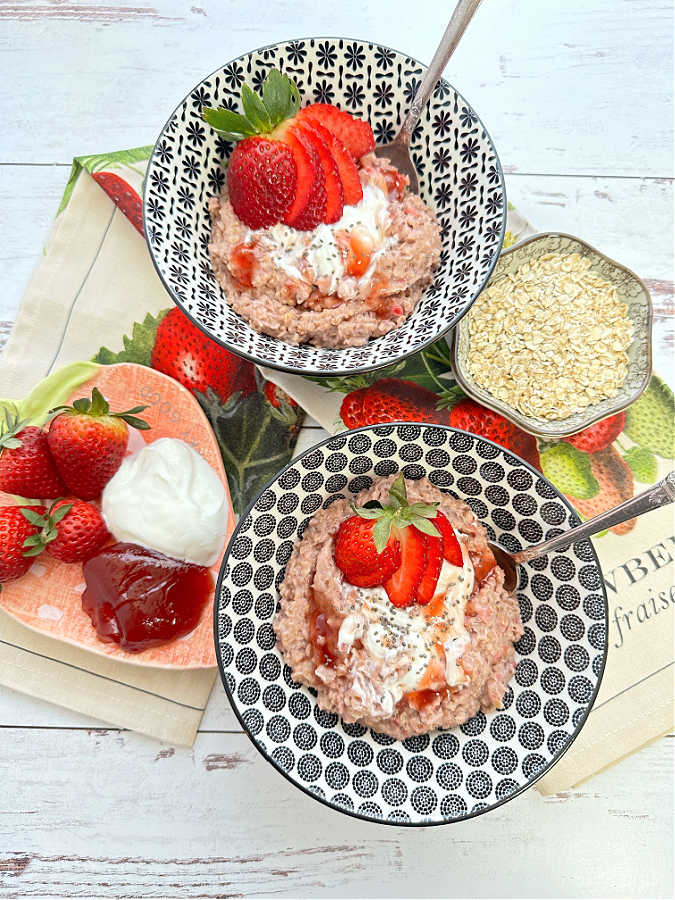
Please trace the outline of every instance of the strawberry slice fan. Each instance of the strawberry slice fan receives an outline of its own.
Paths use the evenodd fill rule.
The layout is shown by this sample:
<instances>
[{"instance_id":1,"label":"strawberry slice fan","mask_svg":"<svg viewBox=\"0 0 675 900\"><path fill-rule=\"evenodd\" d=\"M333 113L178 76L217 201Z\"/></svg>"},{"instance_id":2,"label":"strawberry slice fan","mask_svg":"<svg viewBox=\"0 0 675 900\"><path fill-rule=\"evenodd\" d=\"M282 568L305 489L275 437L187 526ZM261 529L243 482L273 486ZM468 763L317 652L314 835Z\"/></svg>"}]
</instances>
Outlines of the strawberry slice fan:
<instances>
[{"instance_id":1,"label":"strawberry slice fan","mask_svg":"<svg viewBox=\"0 0 675 900\"><path fill-rule=\"evenodd\" d=\"M375 148L375 139L370 124L326 103L315 103L300 109L300 97L295 83L275 69L271 69L263 83L261 98L244 83L240 89L244 115L223 107L202 109L202 116L223 138L236 143L227 167L228 197L238 218L251 229L259 229L282 223L301 231L312 230L322 223L333 224L341 218L344 206L358 203L364 197L356 161Z\"/></svg>"}]
</instances>

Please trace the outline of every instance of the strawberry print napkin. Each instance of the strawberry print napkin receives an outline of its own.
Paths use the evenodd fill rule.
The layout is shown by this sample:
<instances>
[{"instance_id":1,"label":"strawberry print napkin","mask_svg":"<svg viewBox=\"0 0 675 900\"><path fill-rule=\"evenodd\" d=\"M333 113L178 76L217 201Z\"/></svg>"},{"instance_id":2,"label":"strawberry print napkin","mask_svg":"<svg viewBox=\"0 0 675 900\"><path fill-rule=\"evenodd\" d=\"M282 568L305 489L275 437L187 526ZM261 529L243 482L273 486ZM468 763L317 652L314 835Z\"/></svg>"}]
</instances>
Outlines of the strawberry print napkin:
<instances>
[{"instance_id":1,"label":"strawberry print napkin","mask_svg":"<svg viewBox=\"0 0 675 900\"><path fill-rule=\"evenodd\" d=\"M268 479L291 458L305 412L276 385L265 380L254 367L205 338L172 304L152 266L142 234L141 185L151 147L76 158L47 246L24 296L14 330L0 358L0 392L4 398L23 399L48 376L63 381L66 373L82 373L71 389L90 378L97 364L133 363L151 367L178 381L197 398L214 432L227 475L235 513L240 513ZM27 628L3 611L0 598L0 684L168 742L192 745L216 675L216 669L175 670L140 666L97 655Z\"/></svg>"},{"instance_id":2,"label":"strawberry print napkin","mask_svg":"<svg viewBox=\"0 0 675 900\"><path fill-rule=\"evenodd\" d=\"M264 371L331 433L372 423L374 412L390 420L413 420L445 424L481 434L519 455L545 474L570 501L583 518L589 518L643 491L673 469L675 454L675 400L670 387L656 374L644 394L625 412L606 420L570 440L543 443L505 419L466 397L453 378L449 344L444 339L401 363L369 374L343 378L305 378L272 371ZM600 691L588 720L570 750L536 786L545 795L568 789L673 728L673 692L675 593L675 525L672 505L614 527L593 539L604 573L610 611L608 659ZM505 248L536 231L509 203Z\"/></svg>"}]
</instances>

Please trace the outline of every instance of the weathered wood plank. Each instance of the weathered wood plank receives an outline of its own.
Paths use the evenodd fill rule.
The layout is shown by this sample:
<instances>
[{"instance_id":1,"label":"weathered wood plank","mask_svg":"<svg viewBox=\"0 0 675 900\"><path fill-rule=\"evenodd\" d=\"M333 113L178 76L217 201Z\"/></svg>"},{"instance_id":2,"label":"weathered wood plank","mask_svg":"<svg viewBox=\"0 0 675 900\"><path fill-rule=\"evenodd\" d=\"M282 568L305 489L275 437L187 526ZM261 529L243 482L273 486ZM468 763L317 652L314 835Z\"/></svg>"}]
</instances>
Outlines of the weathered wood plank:
<instances>
[{"instance_id":1,"label":"weathered wood plank","mask_svg":"<svg viewBox=\"0 0 675 900\"><path fill-rule=\"evenodd\" d=\"M659 741L566 796L545 801L532 790L491 814L460 825L440 829L412 830L370 825L340 815L312 801L279 776L258 754L243 735L200 734L193 750L163 747L138 735L108 731L3 730L2 783L13 787L3 793L0 829L0 896L67 896L184 897L249 896L315 897L662 896L669 890L672 855L672 811L664 801L672 789L672 741Z\"/></svg>"},{"instance_id":2,"label":"weathered wood plank","mask_svg":"<svg viewBox=\"0 0 675 900\"><path fill-rule=\"evenodd\" d=\"M5 49L5 76L0 87L0 106L4 113L2 161L66 162L71 155L152 142L172 108L198 80L230 58L281 38L314 34L364 37L400 49L428 63L448 16L443 4L425 0L415 8L424 27L410 28L410 5L404 0L392 0L385 6L353 0L318 7L312 0L296 0L290 9L286 0L269 0L260 16L233 0L200 0L197 6L184 0L35 2L16 0L0 5L3 23L0 47ZM672 171L672 4L663 0L641 0L638 6L618 0L594 0L588 3L542 3L538 0L502 2L482 5L445 73L475 106L493 135L505 168L511 172L671 175ZM35 129L35 97L42 96L49 83L49 107L55 116L55 127Z\"/></svg>"}]
</instances>

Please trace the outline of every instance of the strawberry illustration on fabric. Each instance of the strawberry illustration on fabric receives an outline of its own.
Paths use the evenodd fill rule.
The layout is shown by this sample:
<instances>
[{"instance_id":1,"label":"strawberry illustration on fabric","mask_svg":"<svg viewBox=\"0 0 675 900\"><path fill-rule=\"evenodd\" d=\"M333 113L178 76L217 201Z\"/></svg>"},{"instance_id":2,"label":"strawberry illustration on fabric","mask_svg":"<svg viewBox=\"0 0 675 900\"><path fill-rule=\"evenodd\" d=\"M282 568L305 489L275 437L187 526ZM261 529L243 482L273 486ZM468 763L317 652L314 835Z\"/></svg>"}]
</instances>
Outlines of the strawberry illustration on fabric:
<instances>
[{"instance_id":1,"label":"strawberry illustration on fabric","mask_svg":"<svg viewBox=\"0 0 675 900\"><path fill-rule=\"evenodd\" d=\"M142 203L141 198L131 185L115 172L95 172L92 176L134 226L140 234L144 234L143 226Z\"/></svg>"},{"instance_id":2,"label":"strawberry illustration on fabric","mask_svg":"<svg viewBox=\"0 0 675 900\"><path fill-rule=\"evenodd\" d=\"M399 421L417 421L449 425L448 410L438 408L438 396L431 391L411 381L397 378L382 378L368 387L355 390L346 395L342 402L340 413L342 420L347 428L354 428L374 424Z\"/></svg>"}]
</instances>

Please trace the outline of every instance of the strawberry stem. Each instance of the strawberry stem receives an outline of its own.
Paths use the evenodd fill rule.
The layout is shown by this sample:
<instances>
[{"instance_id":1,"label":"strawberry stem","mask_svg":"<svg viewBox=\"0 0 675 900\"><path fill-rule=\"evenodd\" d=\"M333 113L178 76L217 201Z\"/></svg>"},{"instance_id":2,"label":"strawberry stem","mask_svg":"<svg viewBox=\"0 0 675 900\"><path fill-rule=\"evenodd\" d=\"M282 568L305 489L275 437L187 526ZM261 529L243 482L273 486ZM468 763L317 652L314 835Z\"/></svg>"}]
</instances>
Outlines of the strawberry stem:
<instances>
[{"instance_id":1,"label":"strawberry stem","mask_svg":"<svg viewBox=\"0 0 675 900\"><path fill-rule=\"evenodd\" d=\"M50 410L50 415L56 415L62 412L68 412L95 417L110 416L123 419L129 425L139 430L148 430L151 426L144 420L137 418L135 414L147 409L147 405L138 405L124 412L110 412L109 404L98 388L94 386L91 398L80 398L74 401L72 406L64 405L58 406Z\"/></svg>"},{"instance_id":2,"label":"strawberry stem","mask_svg":"<svg viewBox=\"0 0 675 900\"><path fill-rule=\"evenodd\" d=\"M351 508L356 515L363 518L377 520L372 533L374 543L378 552L382 552L386 546L390 536L392 528L402 529L412 525L420 531L434 537L441 536L436 528L430 520L436 517L438 510L438 503L430 503L418 502L410 505L408 501L404 475L400 472L389 489L389 504L376 506L358 507L352 503Z\"/></svg>"}]
</instances>

